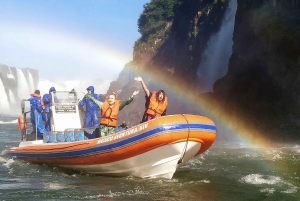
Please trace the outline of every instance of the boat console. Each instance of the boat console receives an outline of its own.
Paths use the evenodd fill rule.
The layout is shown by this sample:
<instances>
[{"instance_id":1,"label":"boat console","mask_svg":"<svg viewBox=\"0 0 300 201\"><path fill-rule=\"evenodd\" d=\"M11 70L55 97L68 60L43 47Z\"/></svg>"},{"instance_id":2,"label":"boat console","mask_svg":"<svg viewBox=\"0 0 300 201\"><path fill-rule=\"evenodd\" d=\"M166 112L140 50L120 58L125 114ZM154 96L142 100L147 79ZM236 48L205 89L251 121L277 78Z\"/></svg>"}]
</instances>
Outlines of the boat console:
<instances>
[{"instance_id":1,"label":"boat console","mask_svg":"<svg viewBox=\"0 0 300 201\"><path fill-rule=\"evenodd\" d=\"M85 140L84 132L93 132L95 128L83 128L84 122L84 111L79 108L79 100L77 97L77 92L73 90L71 91L57 91L50 94L51 99L50 106L50 120L51 132L43 134L43 142L47 143L68 142ZM18 117L24 121L24 128L20 129L22 133L22 141L36 141L36 133L34 128L32 128L31 120L30 115L30 104L28 100L24 99L21 103L22 116Z\"/></svg>"},{"instance_id":2,"label":"boat console","mask_svg":"<svg viewBox=\"0 0 300 201\"><path fill-rule=\"evenodd\" d=\"M65 129L76 128L82 128L83 122L83 118L81 118L81 117L78 105L79 101L77 98L77 93L74 91L69 92L67 91L56 91L58 92L51 93L51 101L50 105L51 115L51 131L64 131Z\"/></svg>"}]
</instances>

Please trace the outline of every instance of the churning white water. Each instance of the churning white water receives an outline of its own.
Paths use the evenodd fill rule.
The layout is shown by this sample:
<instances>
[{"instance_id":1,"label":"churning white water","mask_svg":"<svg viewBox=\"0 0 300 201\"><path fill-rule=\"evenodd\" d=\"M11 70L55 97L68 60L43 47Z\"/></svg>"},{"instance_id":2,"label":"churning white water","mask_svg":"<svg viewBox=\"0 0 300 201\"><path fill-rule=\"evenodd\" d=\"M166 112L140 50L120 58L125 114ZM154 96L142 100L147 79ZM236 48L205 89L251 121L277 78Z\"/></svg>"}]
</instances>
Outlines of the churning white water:
<instances>
[{"instance_id":1,"label":"churning white water","mask_svg":"<svg viewBox=\"0 0 300 201\"><path fill-rule=\"evenodd\" d=\"M204 53L202 57L202 61L198 68L197 76L203 92L208 92L213 90L213 84L219 79L227 73L229 59L232 53L232 44L233 46L232 38L234 27L236 9L237 9L237 0L230 0L229 5L227 9L223 20L221 26L220 31L214 35L212 35L208 43L207 48Z\"/></svg>"}]
</instances>

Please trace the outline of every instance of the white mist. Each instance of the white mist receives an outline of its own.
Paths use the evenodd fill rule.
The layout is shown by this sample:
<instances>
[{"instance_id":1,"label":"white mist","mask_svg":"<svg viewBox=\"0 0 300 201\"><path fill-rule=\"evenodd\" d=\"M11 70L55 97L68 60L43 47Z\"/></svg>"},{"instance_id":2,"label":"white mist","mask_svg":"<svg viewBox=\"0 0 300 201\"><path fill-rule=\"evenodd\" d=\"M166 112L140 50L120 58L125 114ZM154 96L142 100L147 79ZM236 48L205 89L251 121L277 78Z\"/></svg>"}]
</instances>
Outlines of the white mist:
<instances>
[{"instance_id":1,"label":"white mist","mask_svg":"<svg viewBox=\"0 0 300 201\"><path fill-rule=\"evenodd\" d=\"M237 7L237 0L230 0L229 5L227 9L223 20L219 32L214 35L212 35L208 43L207 48L204 53L202 57L202 61L199 66L197 74L198 80L201 85L202 92L213 92L213 84L219 79L227 73L229 59L232 53L232 44L233 46L232 38L234 27L235 19L235 15Z\"/></svg>"}]
</instances>

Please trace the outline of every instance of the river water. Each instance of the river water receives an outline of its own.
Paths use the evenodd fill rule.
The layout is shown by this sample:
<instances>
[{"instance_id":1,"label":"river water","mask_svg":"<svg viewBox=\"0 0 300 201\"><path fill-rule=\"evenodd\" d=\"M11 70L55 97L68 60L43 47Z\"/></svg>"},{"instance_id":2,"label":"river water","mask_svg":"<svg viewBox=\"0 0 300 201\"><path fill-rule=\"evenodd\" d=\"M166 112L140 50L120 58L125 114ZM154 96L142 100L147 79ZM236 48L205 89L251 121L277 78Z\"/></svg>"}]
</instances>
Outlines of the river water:
<instances>
[{"instance_id":1,"label":"river water","mask_svg":"<svg viewBox=\"0 0 300 201\"><path fill-rule=\"evenodd\" d=\"M16 123L16 118L8 117L1 117L0 122L0 200L42 200L46 201L65 200L101 200L105 201L122 200L148 200L167 201L180 200L215 201L232 201L239 200L256 201L260 200L269 201L292 201L300 200L300 143L278 145L274 147L264 148L250 147L240 142L226 142L217 140L209 150L180 167L171 180L165 179L144 179L132 177L110 177L73 172L45 166L28 163L17 159L13 159L5 155L5 151L9 148L18 145L21 136Z\"/></svg>"}]
</instances>

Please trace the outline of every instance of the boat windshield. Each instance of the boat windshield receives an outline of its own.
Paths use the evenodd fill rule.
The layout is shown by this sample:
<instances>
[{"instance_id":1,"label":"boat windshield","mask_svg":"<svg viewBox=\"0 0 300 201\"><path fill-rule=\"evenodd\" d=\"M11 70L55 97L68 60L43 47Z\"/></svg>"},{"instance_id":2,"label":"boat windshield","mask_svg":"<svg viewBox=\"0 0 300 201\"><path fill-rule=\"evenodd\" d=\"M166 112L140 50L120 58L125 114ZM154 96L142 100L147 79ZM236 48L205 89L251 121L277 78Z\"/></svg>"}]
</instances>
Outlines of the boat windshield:
<instances>
[{"instance_id":1,"label":"boat windshield","mask_svg":"<svg viewBox=\"0 0 300 201\"><path fill-rule=\"evenodd\" d=\"M57 91L54 93L52 93L52 99L53 103L76 103L77 99L77 93L72 91L71 92L67 91Z\"/></svg>"}]
</instances>

